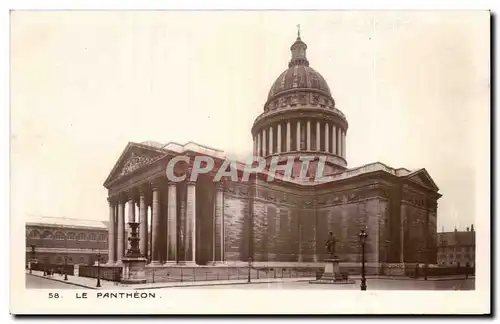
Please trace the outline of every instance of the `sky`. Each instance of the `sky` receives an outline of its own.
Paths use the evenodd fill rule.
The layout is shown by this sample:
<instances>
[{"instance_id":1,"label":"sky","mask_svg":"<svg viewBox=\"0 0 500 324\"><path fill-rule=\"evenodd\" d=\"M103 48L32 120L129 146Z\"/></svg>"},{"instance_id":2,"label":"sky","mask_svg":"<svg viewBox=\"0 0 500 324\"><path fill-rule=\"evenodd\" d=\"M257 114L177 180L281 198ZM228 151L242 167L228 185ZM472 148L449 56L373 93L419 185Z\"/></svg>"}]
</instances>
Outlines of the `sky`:
<instances>
[{"instance_id":1,"label":"sky","mask_svg":"<svg viewBox=\"0 0 500 324\"><path fill-rule=\"evenodd\" d=\"M152 140L163 143L192 141L226 151L229 155L246 156L252 152L251 125L262 111L269 89L277 77L286 69L299 23L302 39L308 46L307 54L311 67L322 74L328 83L337 106L346 116L349 123L346 140L348 166L353 167L379 161L396 168L426 169L439 187L438 230L464 229L479 218L487 219L490 215L476 215L477 199L489 146L490 75L489 12L375 11L237 12L109 11L19 11L11 13L11 108L11 217L33 215L108 220L107 192L103 183L128 142Z\"/></svg>"}]
</instances>

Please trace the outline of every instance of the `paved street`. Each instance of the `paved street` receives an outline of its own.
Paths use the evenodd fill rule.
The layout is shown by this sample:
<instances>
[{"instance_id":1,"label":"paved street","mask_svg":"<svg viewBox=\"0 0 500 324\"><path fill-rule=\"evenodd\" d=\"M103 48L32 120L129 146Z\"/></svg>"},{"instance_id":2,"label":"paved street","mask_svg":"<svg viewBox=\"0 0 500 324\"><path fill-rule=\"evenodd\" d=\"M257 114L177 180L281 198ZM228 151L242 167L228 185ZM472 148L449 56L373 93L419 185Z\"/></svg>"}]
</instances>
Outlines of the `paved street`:
<instances>
[{"instance_id":1,"label":"paved street","mask_svg":"<svg viewBox=\"0 0 500 324\"><path fill-rule=\"evenodd\" d=\"M244 280L232 280L185 282L153 283L134 285L117 285L114 283L103 280L101 289L164 289L175 288L230 289L325 289L348 290L360 290L360 281L359 277L353 277L355 284L310 284L309 281L315 278L305 279L290 278L280 279L262 279L252 280L252 284L246 284ZM368 290L475 290L475 278L466 279L462 278L431 278L426 281L407 278L367 278L367 284ZM36 289L81 289L83 286L95 289L95 279L80 277L68 276L69 282L74 282L75 285L65 283L62 276L55 275L53 278L60 281L51 280L40 276L42 274L34 271L33 275L26 274L26 287Z\"/></svg>"},{"instance_id":2,"label":"paved street","mask_svg":"<svg viewBox=\"0 0 500 324\"><path fill-rule=\"evenodd\" d=\"M64 283L56 281L38 277L27 274L26 275L26 288L31 289L85 289L82 287L78 286Z\"/></svg>"},{"instance_id":3,"label":"paved street","mask_svg":"<svg viewBox=\"0 0 500 324\"><path fill-rule=\"evenodd\" d=\"M475 279L467 279L422 281L408 280L380 279L367 279L367 290L475 290ZM325 289L348 290L360 290L360 281L357 279L355 284L342 284L338 285L324 284L311 284L308 282L279 282L273 283L251 284L229 285L211 286L201 287L204 289ZM201 288L199 287L185 287L185 289L194 288Z\"/></svg>"}]
</instances>

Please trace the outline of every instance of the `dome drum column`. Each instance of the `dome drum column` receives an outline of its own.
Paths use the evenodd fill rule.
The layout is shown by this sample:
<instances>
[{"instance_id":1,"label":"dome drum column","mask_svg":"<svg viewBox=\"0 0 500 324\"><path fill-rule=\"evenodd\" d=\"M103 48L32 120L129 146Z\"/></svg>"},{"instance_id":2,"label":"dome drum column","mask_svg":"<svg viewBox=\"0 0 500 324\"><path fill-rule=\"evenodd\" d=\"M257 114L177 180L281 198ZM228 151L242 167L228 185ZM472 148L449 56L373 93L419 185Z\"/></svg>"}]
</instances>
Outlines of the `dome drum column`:
<instances>
[{"instance_id":1,"label":"dome drum column","mask_svg":"<svg viewBox=\"0 0 500 324\"><path fill-rule=\"evenodd\" d=\"M281 153L281 123L277 125L277 147L276 151L277 153Z\"/></svg>"},{"instance_id":2,"label":"dome drum column","mask_svg":"<svg viewBox=\"0 0 500 324\"><path fill-rule=\"evenodd\" d=\"M321 130L320 121L317 121L316 124L316 145L315 150L317 151L321 151Z\"/></svg>"},{"instance_id":3,"label":"dome drum column","mask_svg":"<svg viewBox=\"0 0 500 324\"><path fill-rule=\"evenodd\" d=\"M336 126L334 124L332 127L332 149L331 153L334 154L336 154L337 146L336 134L337 134Z\"/></svg>"},{"instance_id":4,"label":"dome drum column","mask_svg":"<svg viewBox=\"0 0 500 324\"><path fill-rule=\"evenodd\" d=\"M291 125L290 121L287 121L286 128L286 152L290 152L291 150L291 139L292 141L291 134Z\"/></svg>"},{"instance_id":5,"label":"dome drum column","mask_svg":"<svg viewBox=\"0 0 500 324\"><path fill-rule=\"evenodd\" d=\"M300 120L298 120L296 126L296 151L300 151L301 137L301 129Z\"/></svg>"},{"instance_id":6,"label":"dome drum column","mask_svg":"<svg viewBox=\"0 0 500 324\"><path fill-rule=\"evenodd\" d=\"M341 154L342 147L342 143L341 141L342 135L341 133L342 131L340 127L338 128L337 129L337 152L335 154L340 156Z\"/></svg>"},{"instance_id":7,"label":"dome drum column","mask_svg":"<svg viewBox=\"0 0 500 324\"><path fill-rule=\"evenodd\" d=\"M268 151L269 151L268 155L272 155L273 153L273 148L274 150L273 143L273 126L270 126L269 129L269 146Z\"/></svg>"},{"instance_id":8,"label":"dome drum column","mask_svg":"<svg viewBox=\"0 0 500 324\"><path fill-rule=\"evenodd\" d=\"M266 134L266 130L263 130L262 133L262 155L260 156L267 156L266 143L267 138Z\"/></svg>"},{"instance_id":9,"label":"dome drum column","mask_svg":"<svg viewBox=\"0 0 500 324\"><path fill-rule=\"evenodd\" d=\"M325 131L324 129L325 137L325 151L327 152L331 152L329 142L329 124L327 123L325 123Z\"/></svg>"},{"instance_id":10,"label":"dome drum column","mask_svg":"<svg viewBox=\"0 0 500 324\"><path fill-rule=\"evenodd\" d=\"M307 151L311 151L311 123L309 119L307 122L306 135L307 147Z\"/></svg>"}]
</instances>

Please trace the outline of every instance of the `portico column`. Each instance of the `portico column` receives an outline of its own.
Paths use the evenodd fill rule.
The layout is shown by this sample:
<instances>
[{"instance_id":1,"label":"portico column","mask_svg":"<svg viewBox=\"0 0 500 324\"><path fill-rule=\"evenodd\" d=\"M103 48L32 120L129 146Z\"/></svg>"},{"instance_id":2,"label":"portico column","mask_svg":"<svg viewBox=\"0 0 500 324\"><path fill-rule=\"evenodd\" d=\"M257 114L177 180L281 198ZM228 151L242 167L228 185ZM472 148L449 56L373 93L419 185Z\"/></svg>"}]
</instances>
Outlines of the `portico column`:
<instances>
[{"instance_id":1,"label":"portico column","mask_svg":"<svg viewBox=\"0 0 500 324\"><path fill-rule=\"evenodd\" d=\"M168 204L167 227L167 262L172 262L174 263L178 261L177 250L177 199L176 195L177 191L177 187L175 182L170 182L168 185Z\"/></svg>"},{"instance_id":2,"label":"portico column","mask_svg":"<svg viewBox=\"0 0 500 324\"><path fill-rule=\"evenodd\" d=\"M125 207L123 201L119 201L118 208L118 212L117 241L116 262L121 263L122 262L122 258L124 254L124 227L125 229L124 222L124 211Z\"/></svg>"},{"instance_id":3,"label":"portico column","mask_svg":"<svg viewBox=\"0 0 500 324\"><path fill-rule=\"evenodd\" d=\"M213 259L214 263L219 263L224 261L224 230L223 191L223 183L216 183L214 205L215 203L214 222L214 232L213 239L214 237L213 246Z\"/></svg>"},{"instance_id":4,"label":"portico column","mask_svg":"<svg viewBox=\"0 0 500 324\"><path fill-rule=\"evenodd\" d=\"M257 135L257 147L256 156L261 156L261 136L260 131Z\"/></svg>"},{"instance_id":5,"label":"portico column","mask_svg":"<svg viewBox=\"0 0 500 324\"><path fill-rule=\"evenodd\" d=\"M277 127L277 148L276 153L281 153L281 124L278 124Z\"/></svg>"},{"instance_id":6,"label":"portico column","mask_svg":"<svg viewBox=\"0 0 500 324\"><path fill-rule=\"evenodd\" d=\"M332 132L332 152L333 154L337 154L337 146L336 133L337 135L336 127L337 126L333 125Z\"/></svg>"},{"instance_id":7,"label":"portico column","mask_svg":"<svg viewBox=\"0 0 500 324\"><path fill-rule=\"evenodd\" d=\"M188 181L187 184L186 214L186 230L185 253L185 259L186 263L195 263L196 259L196 187L195 182Z\"/></svg>"},{"instance_id":8,"label":"portico column","mask_svg":"<svg viewBox=\"0 0 500 324\"><path fill-rule=\"evenodd\" d=\"M311 127L310 122L308 119L306 126L306 139L307 143L306 144L307 146L307 150L310 151L311 149Z\"/></svg>"},{"instance_id":9,"label":"portico column","mask_svg":"<svg viewBox=\"0 0 500 324\"><path fill-rule=\"evenodd\" d=\"M108 235L108 264L112 264L116 262L116 258L115 255L116 251L115 246L115 207L114 203L111 198L108 197L109 209L109 214Z\"/></svg>"},{"instance_id":10,"label":"portico column","mask_svg":"<svg viewBox=\"0 0 500 324\"><path fill-rule=\"evenodd\" d=\"M269 155L273 154L274 149L273 144L273 126L270 126L269 129Z\"/></svg>"},{"instance_id":11,"label":"portico column","mask_svg":"<svg viewBox=\"0 0 500 324\"><path fill-rule=\"evenodd\" d=\"M327 123L325 123L325 152L330 152L329 145L329 124Z\"/></svg>"},{"instance_id":12,"label":"portico column","mask_svg":"<svg viewBox=\"0 0 500 324\"><path fill-rule=\"evenodd\" d=\"M301 138L301 129L300 122L299 120L297 121L296 132L297 132L296 137L296 150L299 151L300 151L301 147L300 148Z\"/></svg>"},{"instance_id":13,"label":"portico column","mask_svg":"<svg viewBox=\"0 0 500 324\"><path fill-rule=\"evenodd\" d=\"M254 136L253 139L253 155L256 156L257 154L257 136Z\"/></svg>"},{"instance_id":14,"label":"portico column","mask_svg":"<svg viewBox=\"0 0 500 324\"><path fill-rule=\"evenodd\" d=\"M152 251L151 256L152 254L152 264L160 264L160 250L161 246L160 235L160 227L161 225L159 209L160 208L159 203L159 189L157 184L153 184L152 191L152 221L151 219L152 225L152 245L151 247Z\"/></svg>"},{"instance_id":15,"label":"portico column","mask_svg":"<svg viewBox=\"0 0 500 324\"><path fill-rule=\"evenodd\" d=\"M262 133L262 147L263 145L262 152L262 156L266 156L267 155L266 144L267 138L266 134L266 130L263 130Z\"/></svg>"},{"instance_id":16,"label":"portico column","mask_svg":"<svg viewBox=\"0 0 500 324\"><path fill-rule=\"evenodd\" d=\"M286 152L290 152L291 150L291 125L290 121L287 121L286 130Z\"/></svg>"},{"instance_id":17,"label":"portico column","mask_svg":"<svg viewBox=\"0 0 500 324\"><path fill-rule=\"evenodd\" d=\"M147 258L148 254L148 221L147 206L145 200L145 194L141 189L139 201L140 227L140 232L139 230L140 238L140 251L143 255L143 256Z\"/></svg>"},{"instance_id":18,"label":"portico column","mask_svg":"<svg viewBox=\"0 0 500 324\"><path fill-rule=\"evenodd\" d=\"M318 151L320 150L320 143L321 139L320 134L321 130L320 127L320 123L321 122L317 121L316 126L316 145L315 150Z\"/></svg>"}]
</instances>

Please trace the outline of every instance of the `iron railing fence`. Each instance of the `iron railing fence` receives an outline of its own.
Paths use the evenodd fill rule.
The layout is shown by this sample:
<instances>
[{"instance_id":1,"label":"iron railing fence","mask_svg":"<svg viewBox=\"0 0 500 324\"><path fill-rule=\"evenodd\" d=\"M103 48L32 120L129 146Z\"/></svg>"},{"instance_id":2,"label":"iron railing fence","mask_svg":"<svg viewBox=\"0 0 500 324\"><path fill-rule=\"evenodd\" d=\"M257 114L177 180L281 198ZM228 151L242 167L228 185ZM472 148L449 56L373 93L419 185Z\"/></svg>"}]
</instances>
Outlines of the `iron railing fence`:
<instances>
[{"instance_id":1,"label":"iron railing fence","mask_svg":"<svg viewBox=\"0 0 500 324\"><path fill-rule=\"evenodd\" d=\"M43 271L50 274L60 274L62 275L66 273L68 275L74 275L74 265L63 264L59 264L37 263L31 263L31 269L35 271Z\"/></svg>"},{"instance_id":2,"label":"iron railing fence","mask_svg":"<svg viewBox=\"0 0 500 324\"><path fill-rule=\"evenodd\" d=\"M99 279L100 278L104 280L119 282L121 279L122 271L122 267L108 267L110 266L102 267L98 267L93 265L91 266L86 266L80 265L79 267L78 276L82 277L95 278L99 275Z\"/></svg>"},{"instance_id":3,"label":"iron railing fence","mask_svg":"<svg viewBox=\"0 0 500 324\"><path fill-rule=\"evenodd\" d=\"M248 280L249 274L251 279L267 279L315 277L318 269L310 268L303 269L285 268L258 268L252 267L249 272L248 267L192 267L173 267L153 268L146 268L146 274L147 282L153 283L164 282L180 282L203 281L230 280Z\"/></svg>"},{"instance_id":4,"label":"iron railing fence","mask_svg":"<svg viewBox=\"0 0 500 324\"><path fill-rule=\"evenodd\" d=\"M405 275L411 277L417 278L426 276L433 277L452 276L457 275L470 276L468 275L475 276L475 267L458 267L454 266L450 267L428 267L415 265L413 266L409 266L405 268Z\"/></svg>"}]
</instances>

